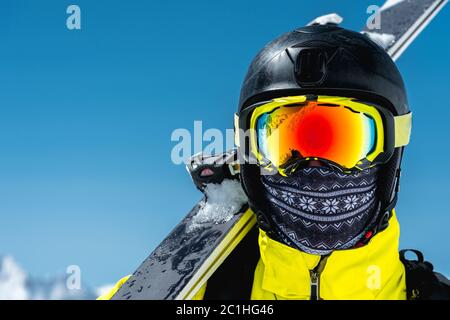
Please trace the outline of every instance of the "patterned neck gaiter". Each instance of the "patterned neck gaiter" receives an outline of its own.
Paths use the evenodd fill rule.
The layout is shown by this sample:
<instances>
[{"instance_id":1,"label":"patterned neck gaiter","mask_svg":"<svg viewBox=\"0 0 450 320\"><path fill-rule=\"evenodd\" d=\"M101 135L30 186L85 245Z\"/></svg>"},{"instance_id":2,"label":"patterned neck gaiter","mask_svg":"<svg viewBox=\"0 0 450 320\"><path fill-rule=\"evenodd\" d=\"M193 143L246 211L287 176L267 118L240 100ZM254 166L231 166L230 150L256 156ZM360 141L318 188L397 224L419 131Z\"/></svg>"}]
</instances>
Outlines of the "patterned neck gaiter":
<instances>
[{"instance_id":1,"label":"patterned neck gaiter","mask_svg":"<svg viewBox=\"0 0 450 320\"><path fill-rule=\"evenodd\" d=\"M311 254L326 255L335 250L349 249L355 245L364 235L376 220L378 216L377 200L376 193L377 171L376 167L355 173L347 174L342 173L322 167L309 167L300 170L290 177L284 177L278 174L261 176L266 198L269 202L269 212L271 219L275 225L273 231L280 241L289 246Z\"/></svg>"}]
</instances>

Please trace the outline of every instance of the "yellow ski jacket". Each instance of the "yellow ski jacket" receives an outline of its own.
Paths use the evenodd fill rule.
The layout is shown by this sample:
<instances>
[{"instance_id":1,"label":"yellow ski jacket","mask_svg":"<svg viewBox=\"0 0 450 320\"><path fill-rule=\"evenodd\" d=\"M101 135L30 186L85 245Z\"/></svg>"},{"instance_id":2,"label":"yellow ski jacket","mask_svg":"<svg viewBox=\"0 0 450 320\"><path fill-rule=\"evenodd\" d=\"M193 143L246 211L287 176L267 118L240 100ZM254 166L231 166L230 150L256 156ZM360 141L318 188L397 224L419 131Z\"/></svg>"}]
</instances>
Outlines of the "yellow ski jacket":
<instances>
[{"instance_id":1,"label":"yellow ski jacket","mask_svg":"<svg viewBox=\"0 0 450 320\"><path fill-rule=\"evenodd\" d=\"M373 299L392 300L406 300L405 268L400 260L398 251L400 230L395 213L390 219L388 228L374 236L366 246L354 249L335 251L325 259L318 256L299 251L269 238L264 231L260 230L259 237L260 259L255 270L251 298L253 300L319 299L332 300L346 299L351 300ZM102 300L106 300L111 298L129 277L125 277L108 293L98 298ZM206 284L197 294L193 299L202 299L207 288Z\"/></svg>"}]
</instances>

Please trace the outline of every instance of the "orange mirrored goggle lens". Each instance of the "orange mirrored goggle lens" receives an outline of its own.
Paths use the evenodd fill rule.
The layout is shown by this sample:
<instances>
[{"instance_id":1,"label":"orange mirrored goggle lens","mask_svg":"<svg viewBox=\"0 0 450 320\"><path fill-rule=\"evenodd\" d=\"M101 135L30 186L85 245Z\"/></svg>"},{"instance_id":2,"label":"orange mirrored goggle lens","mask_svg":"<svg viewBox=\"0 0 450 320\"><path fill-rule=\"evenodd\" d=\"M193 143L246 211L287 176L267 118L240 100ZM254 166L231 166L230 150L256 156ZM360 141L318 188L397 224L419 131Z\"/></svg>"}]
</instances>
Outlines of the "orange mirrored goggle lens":
<instances>
[{"instance_id":1,"label":"orange mirrored goggle lens","mask_svg":"<svg viewBox=\"0 0 450 320\"><path fill-rule=\"evenodd\" d=\"M349 107L343 106L322 104L316 101L311 101L306 103L277 107L273 110L259 115L256 121L257 139L257 146L260 154L278 168L282 166L294 156L298 158L320 158L330 161L348 169L355 167L358 162L366 157L374 149L377 136L375 121L367 114L353 110Z\"/></svg>"}]
</instances>

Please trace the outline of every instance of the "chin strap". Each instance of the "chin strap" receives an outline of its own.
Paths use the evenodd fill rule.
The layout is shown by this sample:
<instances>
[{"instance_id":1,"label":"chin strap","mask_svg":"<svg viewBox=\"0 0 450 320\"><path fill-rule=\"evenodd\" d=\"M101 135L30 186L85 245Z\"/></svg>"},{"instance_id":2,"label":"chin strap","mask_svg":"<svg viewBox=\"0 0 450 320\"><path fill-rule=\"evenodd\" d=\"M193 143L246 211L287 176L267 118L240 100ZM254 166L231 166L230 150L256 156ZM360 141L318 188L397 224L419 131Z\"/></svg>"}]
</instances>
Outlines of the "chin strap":
<instances>
[{"instance_id":1,"label":"chin strap","mask_svg":"<svg viewBox=\"0 0 450 320\"><path fill-rule=\"evenodd\" d=\"M378 233L386 229L389 225L389 221L393 214L393 210L397 202L398 196L398 190L399 180L397 179L395 191L395 194L393 198L390 203L385 206L377 220L372 228L367 231L364 236L354 247L356 248L361 247L367 245L374 236ZM380 200L377 207L377 211L383 208Z\"/></svg>"},{"instance_id":2,"label":"chin strap","mask_svg":"<svg viewBox=\"0 0 450 320\"><path fill-rule=\"evenodd\" d=\"M375 220L374 226L369 229L364 236L354 247L361 247L367 245L370 241L377 233L382 231L386 229L389 225L389 221L393 214L393 210L395 207L397 202L399 189L400 189L400 184L401 170L400 166L403 155L404 150L402 147L398 152L400 153L395 160L395 172L392 191L387 201L382 199L379 203L377 208L382 212L376 222Z\"/></svg>"},{"instance_id":3,"label":"chin strap","mask_svg":"<svg viewBox=\"0 0 450 320\"><path fill-rule=\"evenodd\" d=\"M378 233L386 229L389 225L389 221L391 217L393 214L393 210L395 206L397 200L397 196L395 196L395 198L386 208L377 220L377 221L374 226L368 231L366 233L362 239L354 246L357 247L361 247L368 244L373 237ZM381 203L377 206L380 208L381 204Z\"/></svg>"}]
</instances>

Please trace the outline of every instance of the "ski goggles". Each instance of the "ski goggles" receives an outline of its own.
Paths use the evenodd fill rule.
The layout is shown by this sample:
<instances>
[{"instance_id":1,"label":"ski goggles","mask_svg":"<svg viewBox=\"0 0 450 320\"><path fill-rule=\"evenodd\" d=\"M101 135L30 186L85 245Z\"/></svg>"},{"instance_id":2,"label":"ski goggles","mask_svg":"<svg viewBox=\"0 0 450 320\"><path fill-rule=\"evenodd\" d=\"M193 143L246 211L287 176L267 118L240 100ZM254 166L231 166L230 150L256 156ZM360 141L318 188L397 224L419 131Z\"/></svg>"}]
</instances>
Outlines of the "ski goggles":
<instances>
[{"instance_id":1,"label":"ski goggles","mask_svg":"<svg viewBox=\"0 0 450 320\"><path fill-rule=\"evenodd\" d=\"M351 98L330 96L294 96L275 99L253 105L240 112L235 119L235 136L236 144L241 151L241 145L245 145L244 154L249 162L254 161L261 166L270 170L276 169L281 174L285 175L291 173L303 163L312 160L318 160L346 172L365 169L374 165L387 162L393 154L395 148L404 146L409 143L412 118L412 113L398 116L394 116L388 109Z\"/></svg>"}]
</instances>

